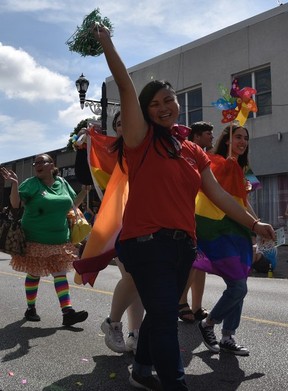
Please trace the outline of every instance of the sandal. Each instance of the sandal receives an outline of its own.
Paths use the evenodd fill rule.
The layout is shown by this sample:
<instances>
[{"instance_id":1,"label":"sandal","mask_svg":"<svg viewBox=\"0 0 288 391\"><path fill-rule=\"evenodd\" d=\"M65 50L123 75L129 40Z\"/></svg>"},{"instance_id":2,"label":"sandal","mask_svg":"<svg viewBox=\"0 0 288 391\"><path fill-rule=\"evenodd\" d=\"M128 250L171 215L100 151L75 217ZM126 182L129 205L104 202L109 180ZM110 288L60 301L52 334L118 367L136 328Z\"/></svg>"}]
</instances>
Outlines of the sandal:
<instances>
[{"instance_id":1,"label":"sandal","mask_svg":"<svg viewBox=\"0 0 288 391\"><path fill-rule=\"evenodd\" d=\"M195 318L193 313L188 304L189 303L178 304L178 318L187 323L189 323L191 324L195 322ZM193 317L193 319L186 317L188 315L192 315ZM189 308L186 310L184 310L184 308Z\"/></svg>"},{"instance_id":2,"label":"sandal","mask_svg":"<svg viewBox=\"0 0 288 391\"><path fill-rule=\"evenodd\" d=\"M202 307L201 308L197 310L194 314L195 319L200 321L204 319L208 316L208 310Z\"/></svg>"}]
</instances>

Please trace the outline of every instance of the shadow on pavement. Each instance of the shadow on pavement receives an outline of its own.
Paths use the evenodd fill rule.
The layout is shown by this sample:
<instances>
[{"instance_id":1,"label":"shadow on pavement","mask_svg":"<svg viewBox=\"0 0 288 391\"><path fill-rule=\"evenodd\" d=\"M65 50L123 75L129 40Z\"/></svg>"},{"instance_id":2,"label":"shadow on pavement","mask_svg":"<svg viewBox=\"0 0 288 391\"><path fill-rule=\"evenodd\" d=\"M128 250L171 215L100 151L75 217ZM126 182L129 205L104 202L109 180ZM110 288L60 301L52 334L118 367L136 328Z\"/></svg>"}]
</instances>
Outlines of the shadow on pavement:
<instances>
[{"instance_id":1,"label":"shadow on pavement","mask_svg":"<svg viewBox=\"0 0 288 391\"><path fill-rule=\"evenodd\" d=\"M225 353L221 353L215 356L206 350L198 353L192 353L202 344L202 339L197 327L197 324L191 325L179 322L179 341L184 367L188 367L195 359L195 374L186 374L186 379L189 390L205 391L209 390L218 391L234 391L238 390L242 382L263 377L265 373L255 373L245 376L245 372L239 367L239 360L246 358L238 357ZM90 374L74 374L60 380L44 388L43 391L125 391L134 389L129 384L129 368L133 362L133 356L130 352L126 354L110 356L104 355L94 356L95 368ZM205 363L208 370L197 375L197 359ZM202 362L201 367L203 368Z\"/></svg>"},{"instance_id":2,"label":"shadow on pavement","mask_svg":"<svg viewBox=\"0 0 288 391\"><path fill-rule=\"evenodd\" d=\"M133 358L132 354L125 354L123 355L108 356L106 355L94 356L95 368L90 374L74 374L58 381L42 389L42 391L101 391L127 391L129 388L129 366L133 363Z\"/></svg>"},{"instance_id":3,"label":"shadow on pavement","mask_svg":"<svg viewBox=\"0 0 288 391\"><path fill-rule=\"evenodd\" d=\"M24 326L24 324L32 324L29 322L27 322L25 318L22 319L8 325L0 330L0 351L9 350L13 349L18 347L18 349L3 356L1 360L2 362L6 362L17 359L27 354L31 348L30 344L30 340L38 338L42 338L51 336L59 330L63 330L68 329L75 332L82 331L83 329L68 327L45 328L41 327Z\"/></svg>"},{"instance_id":4,"label":"shadow on pavement","mask_svg":"<svg viewBox=\"0 0 288 391\"><path fill-rule=\"evenodd\" d=\"M257 379L266 375L263 373L256 373L246 376L244 371L239 366L239 360L244 359L228 353L221 353L218 355L214 355L207 351L202 351L204 352L197 353L193 356L200 358L211 370L211 372L199 375L193 375L191 380L188 376L187 383L190 388L200 391L204 391L208 389L215 391L235 391L240 389L242 382L253 379Z\"/></svg>"}]
</instances>

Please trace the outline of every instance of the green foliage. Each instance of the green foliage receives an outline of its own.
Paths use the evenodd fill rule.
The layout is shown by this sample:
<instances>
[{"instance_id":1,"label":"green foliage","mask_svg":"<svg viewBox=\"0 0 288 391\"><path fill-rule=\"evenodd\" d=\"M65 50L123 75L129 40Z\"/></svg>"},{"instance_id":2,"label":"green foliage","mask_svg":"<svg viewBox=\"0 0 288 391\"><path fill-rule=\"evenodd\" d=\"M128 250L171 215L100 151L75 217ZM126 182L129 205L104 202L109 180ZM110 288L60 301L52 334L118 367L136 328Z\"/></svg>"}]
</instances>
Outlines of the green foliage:
<instances>
[{"instance_id":1,"label":"green foliage","mask_svg":"<svg viewBox=\"0 0 288 391\"><path fill-rule=\"evenodd\" d=\"M97 8L84 18L81 27L77 26L75 33L66 41L70 51L78 52L82 56L98 56L102 54L103 50L101 44L95 39L91 30L93 27L95 22L103 25L109 29L112 34L113 27L110 21L107 17L102 18L100 12L99 8Z\"/></svg>"},{"instance_id":2,"label":"green foliage","mask_svg":"<svg viewBox=\"0 0 288 391\"><path fill-rule=\"evenodd\" d=\"M73 142L81 129L83 128L87 128L87 123L88 125L89 118L86 119L81 121L80 121L76 127L74 128L73 132L70 133L70 137L67 144L66 148L71 151L74 150L73 143Z\"/></svg>"}]
</instances>

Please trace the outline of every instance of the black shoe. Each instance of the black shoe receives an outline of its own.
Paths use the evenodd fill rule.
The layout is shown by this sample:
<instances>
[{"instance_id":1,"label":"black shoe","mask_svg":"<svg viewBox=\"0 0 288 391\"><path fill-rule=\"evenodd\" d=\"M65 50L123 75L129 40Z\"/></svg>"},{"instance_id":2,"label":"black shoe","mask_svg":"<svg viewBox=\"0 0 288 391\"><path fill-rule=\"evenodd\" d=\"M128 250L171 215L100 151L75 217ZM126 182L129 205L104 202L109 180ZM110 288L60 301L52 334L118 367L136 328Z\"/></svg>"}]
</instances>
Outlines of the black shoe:
<instances>
[{"instance_id":1,"label":"black shoe","mask_svg":"<svg viewBox=\"0 0 288 391\"><path fill-rule=\"evenodd\" d=\"M195 319L200 321L204 319L208 316L208 312L205 308L201 307L201 308L197 310L194 314Z\"/></svg>"},{"instance_id":2,"label":"black shoe","mask_svg":"<svg viewBox=\"0 0 288 391\"><path fill-rule=\"evenodd\" d=\"M36 313L36 308L34 307L30 307L32 308L28 308L25 313L24 316L28 321L37 322L41 320L40 316Z\"/></svg>"},{"instance_id":3,"label":"black shoe","mask_svg":"<svg viewBox=\"0 0 288 391\"><path fill-rule=\"evenodd\" d=\"M147 377L139 376L136 372L132 371L131 375L130 373L129 381L131 385L137 388L139 388L147 390L163 391L163 389L159 380L156 376L151 375Z\"/></svg>"},{"instance_id":4,"label":"black shoe","mask_svg":"<svg viewBox=\"0 0 288 391\"><path fill-rule=\"evenodd\" d=\"M67 326L71 326L77 323L82 322L86 320L88 316L88 312L84 311L81 311L77 312L73 309L70 309L70 310L63 314L63 320L62 325Z\"/></svg>"},{"instance_id":5,"label":"black shoe","mask_svg":"<svg viewBox=\"0 0 288 391\"><path fill-rule=\"evenodd\" d=\"M230 337L230 338L223 341L224 342L220 341L220 349L226 352L229 352L235 355L244 356L248 356L249 354L249 350L246 348L236 343L233 337Z\"/></svg>"},{"instance_id":6,"label":"black shoe","mask_svg":"<svg viewBox=\"0 0 288 391\"><path fill-rule=\"evenodd\" d=\"M218 353L220 352L220 348L215 335L213 326L208 326L204 327L202 326L202 322L200 321L198 325L200 331L205 345L210 351L214 353Z\"/></svg>"}]
</instances>

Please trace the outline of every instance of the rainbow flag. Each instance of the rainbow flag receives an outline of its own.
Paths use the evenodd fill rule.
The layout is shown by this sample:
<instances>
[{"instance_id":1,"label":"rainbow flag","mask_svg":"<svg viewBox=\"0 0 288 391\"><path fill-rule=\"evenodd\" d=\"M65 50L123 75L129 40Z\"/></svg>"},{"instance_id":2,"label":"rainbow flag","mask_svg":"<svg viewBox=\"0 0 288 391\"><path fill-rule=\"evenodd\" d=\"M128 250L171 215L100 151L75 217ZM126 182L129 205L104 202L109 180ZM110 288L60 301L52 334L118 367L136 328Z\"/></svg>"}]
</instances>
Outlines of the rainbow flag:
<instances>
[{"instance_id":1,"label":"rainbow flag","mask_svg":"<svg viewBox=\"0 0 288 391\"><path fill-rule=\"evenodd\" d=\"M128 194L128 178L126 174L122 172L117 162L109 181L98 213L84 250L81 259L73 262L76 272L74 278L75 283L80 284L84 284L88 283L93 286L99 271L105 268L116 254L114 247L116 239L119 234L122 227L122 218L127 200ZM126 173L128 168L124 166Z\"/></svg>"},{"instance_id":2,"label":"rainbow flag","mask_svg":"<svg viewBox=\"0 0 288 391\"><path fill-rule=\"evenodd\" d=\"M91 232L80 260L74 261L74 267L76 271L74 278L75 283L80 284L84 284L88 283L93 286L99 271L104 269L108 265L112 258L116 256L116 252L114 246L116 239L122 227L122 218L128 195L128 179L127 174L122 171L117 161L117 152L111 153L110 148L116 138L98 133L93 127L89 129L87 137L87 155L88 163L95 188L101 200L101 205L96 218ZM124 160L123 165L125 172L128 171ZM102 191L105 190L104 197Z\"/></svg>"},{"instance_id":3,"label":"rainbow flag","mask_svg":"<svg viewBox=\"0 0 288 391\"><path fill-rule=\"evenodd\" d=\"M262 186L260 182L251 169L252 168L248 168L246 172L245 173L245 177L247 181L251 184L251 191L254 191L262 188Z\"/></svg>"},{"instance_id":4,"label":"rainbow flag","mask_svg":"<svg viewBox=\"0 0 288 391\"><path fill-rule=\"evenodd\" d=\"M100 199L104 198L103 197L103 190L105 190L112 173L117 161L117 152L112 153L108 150L116 139L115 137L104 135L95 131L93 127L88 130L87 141L87 157L89 166L95 189Z\"/></svg>"},{"instance_id":5,"label":"rainbow flag","mask_svg":"<svg viewBox=\"0 0 288 391\"><path fill-rule=\"evenodd\" d=\"M196 201L196 226L198 253L197 257L193 264L194 268L229 279L240 279L247 278L252 262L252 249L251 234L250 230L232 220L221 210L209 200L203 192L199 191ZM225 159L218 155L208 155L211 159L211 168L218 181L226 191L228 191L244 209L246 205L246 185L244 181L243 172L241 168L235 160L231 159Z\"/></svg>"}]
</instances>

